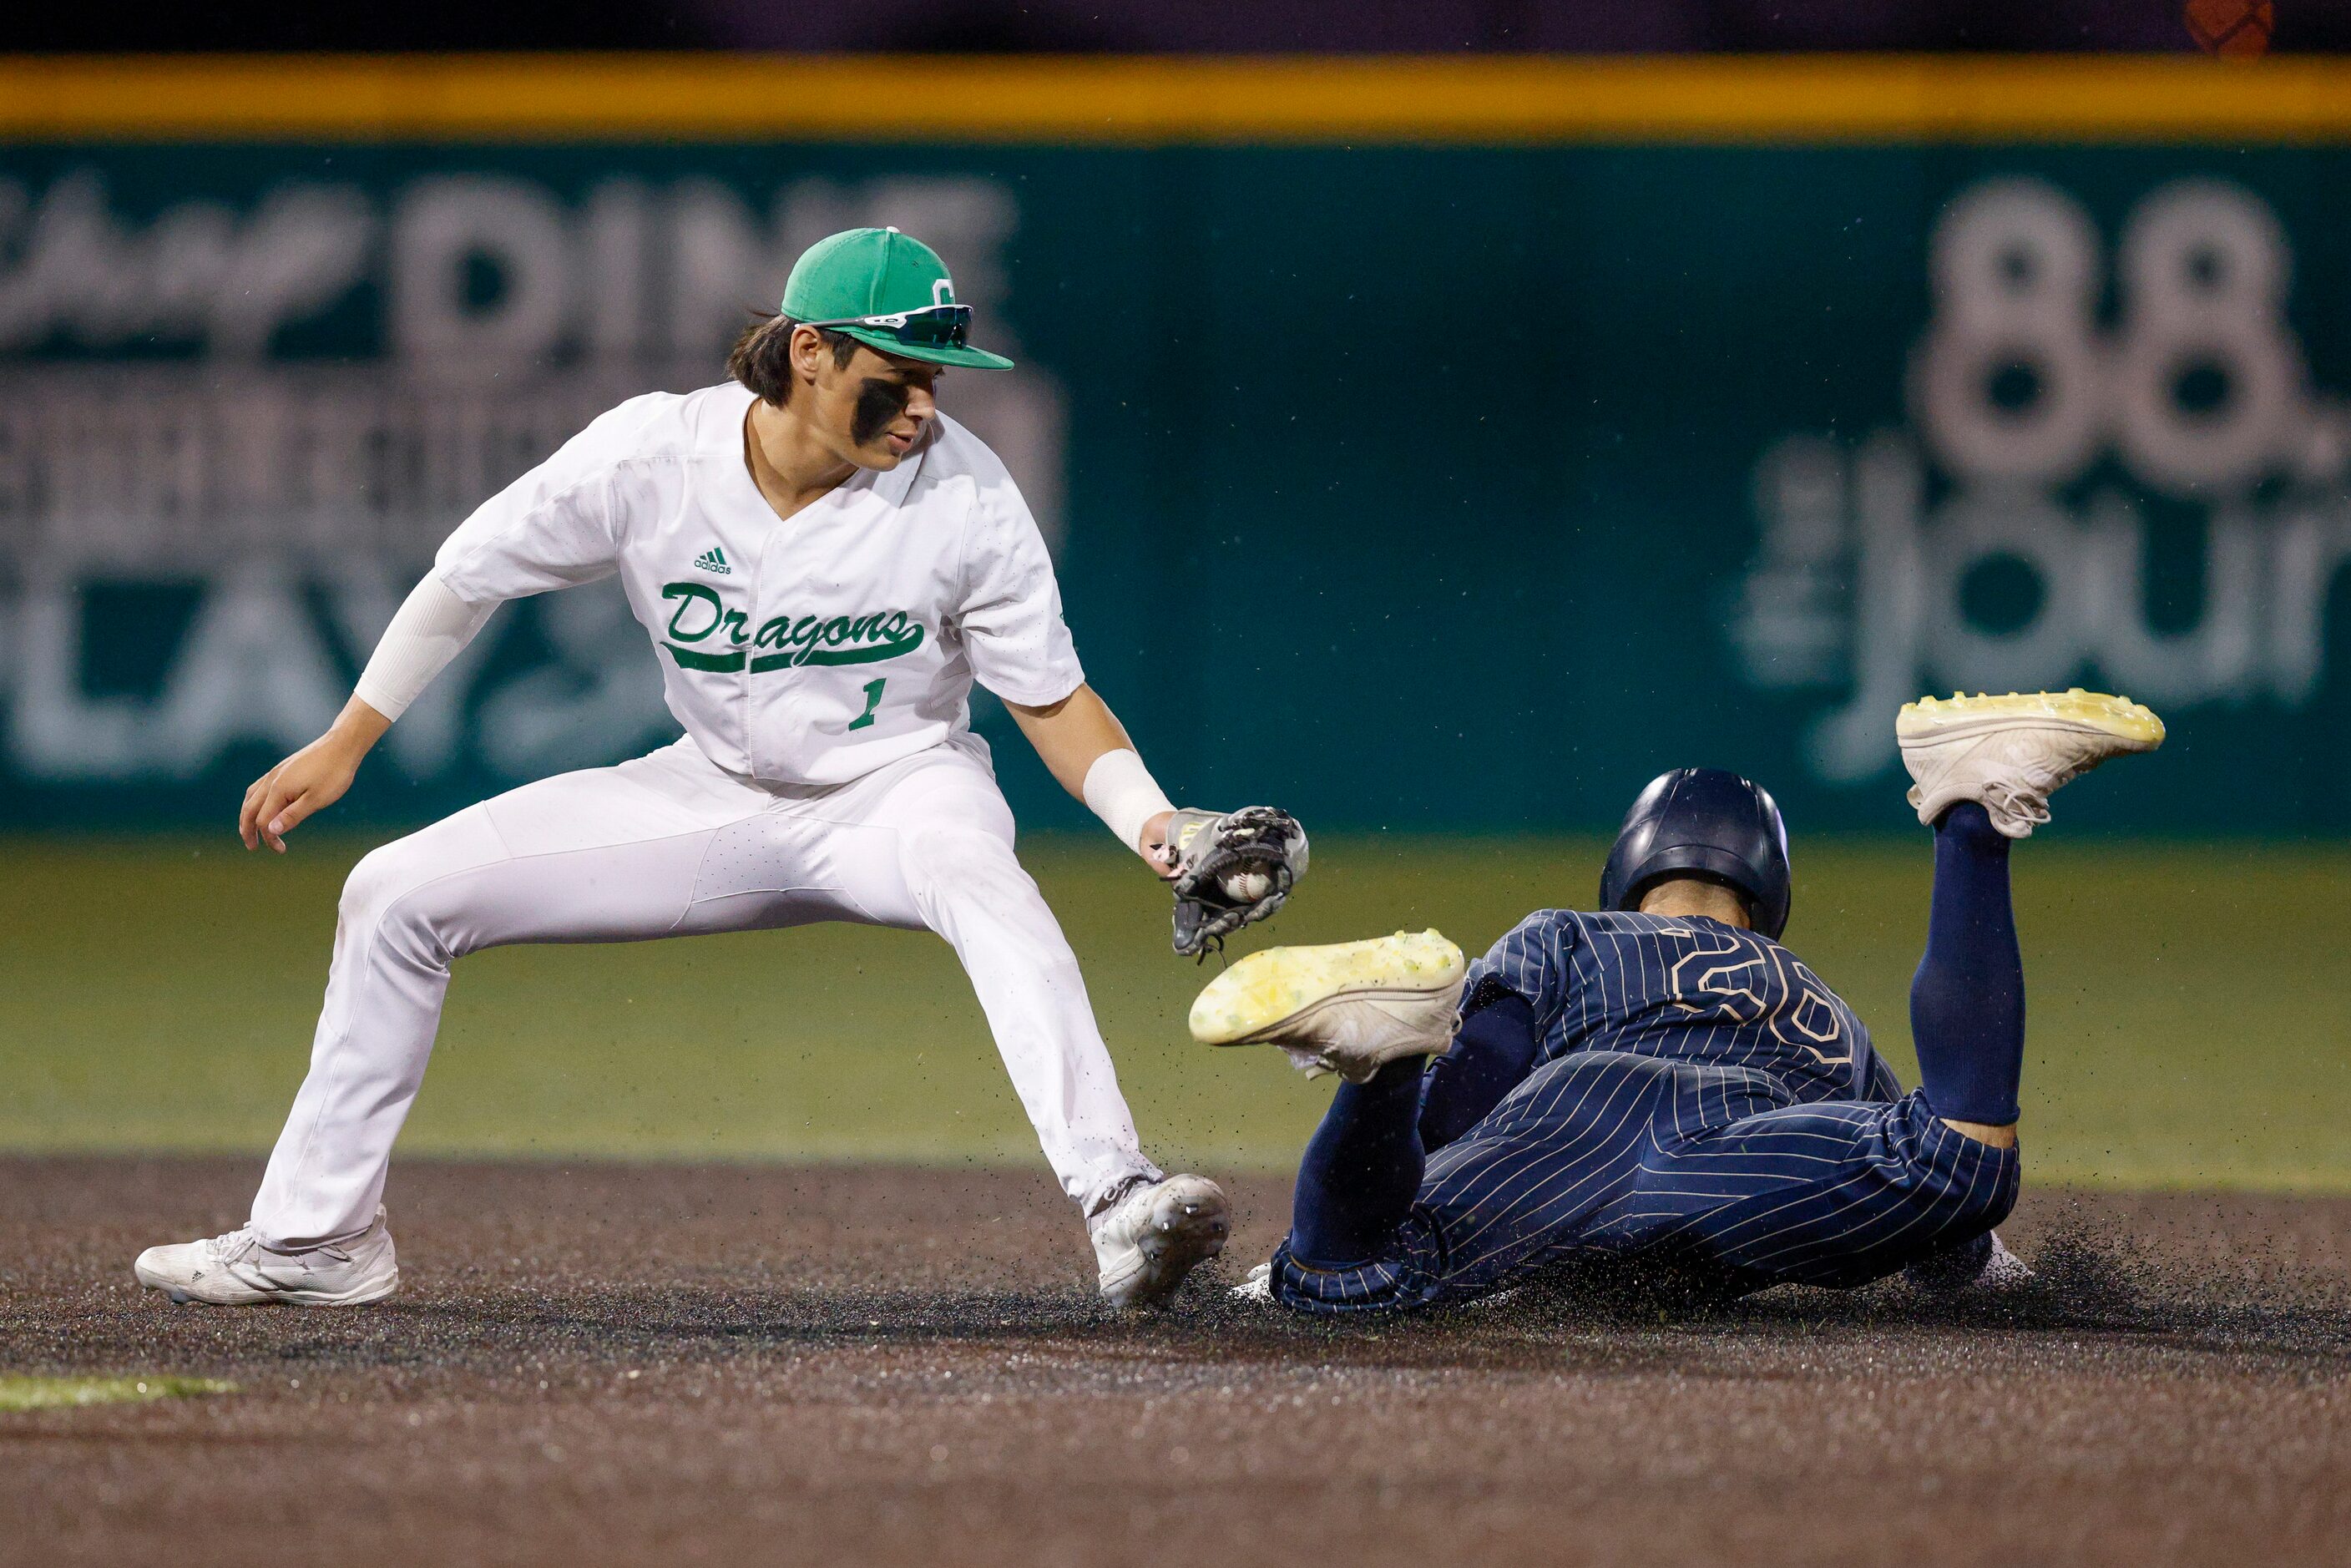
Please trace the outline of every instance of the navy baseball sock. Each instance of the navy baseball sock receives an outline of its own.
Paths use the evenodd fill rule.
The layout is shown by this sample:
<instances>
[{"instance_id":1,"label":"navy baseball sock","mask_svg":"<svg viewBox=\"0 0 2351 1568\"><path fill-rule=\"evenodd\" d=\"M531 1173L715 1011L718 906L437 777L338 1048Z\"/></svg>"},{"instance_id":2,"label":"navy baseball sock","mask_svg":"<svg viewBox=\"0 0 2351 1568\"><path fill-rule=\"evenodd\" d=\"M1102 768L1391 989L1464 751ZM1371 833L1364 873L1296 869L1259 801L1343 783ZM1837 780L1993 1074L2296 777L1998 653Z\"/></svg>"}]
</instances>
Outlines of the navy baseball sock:
<instances>
[{"instance_id":1,"label":"navy baseball sock","mask_svg":"<svg viewBox=\"0 0 2351 1568\"><path fill-rule=\"evenodd\" d=\"M1428 1071L1418 1126L1424 1149L1433 1152L1453 1142L1487 1114L1531 1072L1541 1047L1531 1002L1516 993L1502 989L1482 1006L1475 995L1449 1052L1435 1059Z\"/></svg>"},{"instance_id":2,"label":"navy baseball sock","mask_svg":"<svg viewBox=\"0 0 2351 1568\"><path fill-rule=\"evenodd\" d=\"M2016 1121L2024 1035L2024 980L2011 899L2009 867L2010 841L1993 829L1982 805L1966 800L1952 807L1937 822L1934 879L1927 946L1911 991L1911 1025L1926 1098L1939 1117L2001 1126Z\"/></svg>"},{"instance_id":3,"label":"navy baseball sock","mask_svg":"<svg viewBox=\"0 0 2351 1568\"><path fill-rule=\"evenodd\" d=\"M1423 1061L1417 1057L1391 1061L1364 1084L1343 1082L1301 1159L1294 1198L1290 1250L1302 1262L1328 1266L1362 1262L1377 1257L1406 1214L1420 1185L1426 1157L1418 1131Z\"/></svg>"}]
</instances>

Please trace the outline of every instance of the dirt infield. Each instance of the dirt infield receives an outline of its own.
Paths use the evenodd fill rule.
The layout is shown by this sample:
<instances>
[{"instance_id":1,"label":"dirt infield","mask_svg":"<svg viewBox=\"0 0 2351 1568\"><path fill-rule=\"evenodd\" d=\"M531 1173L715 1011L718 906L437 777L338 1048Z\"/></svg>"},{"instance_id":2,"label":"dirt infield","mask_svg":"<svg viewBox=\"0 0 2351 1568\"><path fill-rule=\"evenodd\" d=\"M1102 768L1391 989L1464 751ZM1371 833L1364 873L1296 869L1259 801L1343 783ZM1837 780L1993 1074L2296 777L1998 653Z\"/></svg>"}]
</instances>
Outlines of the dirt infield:
<instances>
[{"instance_id":1,"label":"dirt infield","mask_svg":"<svg viewBox=\"0 0 2351 1568\"><path fill-rule=\"evenodd\" d=\"M2351 1557L2351 1199L2032 1195L2006 1233L2043 1268L2043 1287L1995 1312L1934 1311L1894 1285L1847 1295L1782 1290L1710 1315L1529 1299L1415 1322L1322 1329L1200 1290L1164 1317L1118 1322L1092 1306L1075 1219L1040 1179L1024 1173L827 1168L403 1165L392 1195L405 1283L392 1302L350 1312L170 1308L128 1281L137 1248L234 1225L256 1172L243 1161L0 1160L0 1371L171 1373L234 1380L235 1395L0 1416L0 1563L840 1563L1102 1564L1127 1562L1750 1563L2338 1563ZM1238 1183L1235 1263L1262 1258L1281 1228L1282 1183Z\"/></svg>"}]
</instances>

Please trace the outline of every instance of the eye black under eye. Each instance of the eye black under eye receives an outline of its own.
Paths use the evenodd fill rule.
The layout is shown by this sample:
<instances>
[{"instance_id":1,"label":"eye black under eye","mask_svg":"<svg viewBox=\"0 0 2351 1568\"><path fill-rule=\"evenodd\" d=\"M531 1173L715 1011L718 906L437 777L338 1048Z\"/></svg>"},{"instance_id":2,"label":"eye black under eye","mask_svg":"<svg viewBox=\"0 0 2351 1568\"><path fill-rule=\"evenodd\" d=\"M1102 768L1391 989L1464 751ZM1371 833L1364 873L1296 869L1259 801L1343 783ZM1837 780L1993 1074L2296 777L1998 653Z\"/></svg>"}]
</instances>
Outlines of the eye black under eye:
<instances>
[{"instance_id":1,"label":"eye black under eye","mask_svg":"<svg viewBox=\"0 0 2351 1568\"><path fill-rule=\"evenodd\" d=\"M913 389L908 384L868 377L862 382L852 423L852 438L861 444L869 442L904 411Z\"/></svg>"}]
</instances>

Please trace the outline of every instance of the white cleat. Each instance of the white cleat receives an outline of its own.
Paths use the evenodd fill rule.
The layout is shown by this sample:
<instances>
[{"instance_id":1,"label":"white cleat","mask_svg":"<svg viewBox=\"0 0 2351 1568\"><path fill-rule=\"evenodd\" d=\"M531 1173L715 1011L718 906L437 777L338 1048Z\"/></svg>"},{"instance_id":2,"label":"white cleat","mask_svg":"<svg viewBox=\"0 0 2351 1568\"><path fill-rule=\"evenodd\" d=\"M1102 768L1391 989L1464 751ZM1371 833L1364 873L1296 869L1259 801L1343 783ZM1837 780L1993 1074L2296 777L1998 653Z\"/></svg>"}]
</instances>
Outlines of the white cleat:
<instances>
[{"instance_id":1,"label":"white cleat","mask_svg":"<svg viewBox=\"0 0 2351 1568\"><path fill-rule=\"evenodd\" d=\"M1923 698L1901 708L1896 728L1903 760L1916 782L1907 797L1928 827L1955 802L1981 802L1998 832L2021 840L2049 820L2048 795L2069 780L2116 756L2153 750L2163 742L2166 727L2149 709L2126 698L2072 689L2065 692Z\"/></svg>"},{"instance_id":2,"label":"white cleat","mask_svg":"<svg viewBox=\"0 0 2351 1568\"><path fill-rule=\"evenodd\" d=\"M1107 1303L1117 1308L1158 1305L1169 1299L1193 1268L1221 1252L1230 1229L1228 1203L1218 1186L1203 1176L1186 1174L1138 1184L1089 1224L1099 1266L1098 1291Z\"/></svg>"},{"instance_id":3,"label":"white cleat","mask_svg":"<svg viewBox=\"0 0 2351 1568\"><path fill-rule=\"evenodd\" d=\"M354 1239L290 1252L266 1248L250 1228L193 1242L149 1248L134 1262L134 1275L142 1286L161 1291L176 1303L240 1304L279 1303L307 1306L352 1306L378 1301L393 1293L399 1276L394 1248L381 1207L370 1228Z\"/></svg>"},{"instance_id":4,"label":"white cleat","mask_svg":"<svg viewBox=\"0 0 2351 1568\"><path fill-rule=\"evenodd\" d=\"M1402 1057L1440 1055L1449 1050L1468 964L1460 949L1435 930L1335 945L1264 949L1240 960L1205 987L1190 1010L1189 1026L1196 1040L1215 1046L1275 1043L1310 1075L1334 1071L1354 1082L1364 1082L1385 1063Z\"/></svg>"}]
</instances>

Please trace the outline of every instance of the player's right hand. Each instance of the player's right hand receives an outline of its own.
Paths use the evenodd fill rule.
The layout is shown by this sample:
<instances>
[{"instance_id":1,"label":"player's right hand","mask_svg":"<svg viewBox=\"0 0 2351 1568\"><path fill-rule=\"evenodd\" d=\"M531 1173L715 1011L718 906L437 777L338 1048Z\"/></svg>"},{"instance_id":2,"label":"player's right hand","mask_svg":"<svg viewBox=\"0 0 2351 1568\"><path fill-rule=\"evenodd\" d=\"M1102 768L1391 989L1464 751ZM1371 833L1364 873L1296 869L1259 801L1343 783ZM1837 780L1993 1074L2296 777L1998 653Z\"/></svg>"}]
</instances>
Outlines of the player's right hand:
<instances>
[{"instance_id":1,"label":"player's right hand","mask_svg":"<svg viewBox=\"0 0 2351 1568\"><path fill-rule=\"evenodd\" d=\"M308 817L338 801L350 787L360 763L391 722L354 698L327 734L286 758L251 785L245 795L239 816L239 835L248 851L266 842L277 852L285 853L284 835Z\"/></svg>"}]
</instances>

